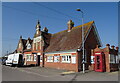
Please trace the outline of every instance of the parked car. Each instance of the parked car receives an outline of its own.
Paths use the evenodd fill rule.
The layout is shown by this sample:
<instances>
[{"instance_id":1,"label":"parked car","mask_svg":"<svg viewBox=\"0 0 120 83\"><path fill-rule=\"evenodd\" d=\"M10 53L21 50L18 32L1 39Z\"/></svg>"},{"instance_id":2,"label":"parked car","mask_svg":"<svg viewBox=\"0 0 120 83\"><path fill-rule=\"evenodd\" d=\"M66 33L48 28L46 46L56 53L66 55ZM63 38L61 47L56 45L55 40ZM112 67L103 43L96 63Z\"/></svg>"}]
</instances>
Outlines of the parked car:
<instances>
[{"instance_id":1,"label":"parked car","mask_svg":"<svg viewBox=\"0 0 120 83\"><path fill-rule=\"evenodd\" d=\"M6 61L6 65L13 66L22 66L23 64L23 55L20 53L16 53L8 55L8 57Z\"/></svg>"},{"instance_id":2,"label":"parked car","mask_svg":"<svg viewBox=\"0 0 120 83\"><path fill-rule=\"evenodd\" d=\"M2 65L6 65L7 56L3 56L5 57L2 57Z\"/></svg>"}]
</instances>

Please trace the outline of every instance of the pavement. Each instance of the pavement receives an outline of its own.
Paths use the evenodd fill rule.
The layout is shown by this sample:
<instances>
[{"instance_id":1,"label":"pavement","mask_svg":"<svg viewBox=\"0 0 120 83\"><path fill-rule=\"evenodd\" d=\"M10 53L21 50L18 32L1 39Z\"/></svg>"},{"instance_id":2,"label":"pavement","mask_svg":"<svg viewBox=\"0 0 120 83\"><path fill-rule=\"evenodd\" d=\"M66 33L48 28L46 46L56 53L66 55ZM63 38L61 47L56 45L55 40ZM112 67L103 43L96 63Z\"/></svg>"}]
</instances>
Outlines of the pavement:
<instances>
[{"instance_id":1,"label":"pavement","mask_svg":"<svg viewBox=\"0 0 120 83\"><path fill-rule=\"evenodd\" d=\"M2 80L5 81L118 81L118 71L114 72L109 72L111 73L103 72L105 73L101 72L87 71L86 70L84 74L81 72L76 72L64 70L56 69L52 68L34 67L16 67L2 66Z\"/></svg>"}]
</instances>

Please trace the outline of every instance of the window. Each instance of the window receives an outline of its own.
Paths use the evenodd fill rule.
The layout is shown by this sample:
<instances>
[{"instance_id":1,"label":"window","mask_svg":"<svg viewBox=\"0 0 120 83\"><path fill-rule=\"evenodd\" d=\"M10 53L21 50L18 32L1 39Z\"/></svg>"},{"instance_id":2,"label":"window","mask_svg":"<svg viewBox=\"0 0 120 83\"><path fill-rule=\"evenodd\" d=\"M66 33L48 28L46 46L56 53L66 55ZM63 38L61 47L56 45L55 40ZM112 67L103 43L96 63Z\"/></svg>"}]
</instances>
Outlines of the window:
<instances>
[{"instance_id":1,"label":"window","mask_svg":"<svg viewBox=\"0 0 120 83\"><path fill-rule=\"evenodd\" d=\"M54 56L54 62L59 62L59 57L61 56Z\"/></svg>"},{"instance_id":2,"label":"window","mask_svg":"<svg viewBox=\"0 0 120 83\"><path fill-rule=\"evenodd\" d=\"M34 43L31 45L33 45L32 48L34 51Z\"/></svg>"},{"instance_id":3,"label":"window","mask_svg":"<svg viewBox=\"0 0 120 83\"><path fill-rule=\"evenodd\" d=\"M115 58L114 54L110 54L110 63L115 63Z\"/></svg>"},{"instance_id":4,"label":"window","mask_svg":"<svg viewBox=\"0 0 120 83\"><path fill-rule=\"evenodd\" d=\"M27 49L30 49L31 47L31 45L29 43L27 46Z\"/></svg>"},{"instance_id":5,"label":"window","mask_svg":"<svg viewBox=\"0 0 120 83\"><path fill-rule=\"evenodd\" d=\"M35 62L37 57L36 54L34 54L34 60Z\"/></svg>"},{"instance_id":6,"label":"window","mask_svg":"<svg viewBox=\"0 0 120 83\"><path fill-rule=\"evenodd\" d=\"M63 56L62 57L62 62L69 63L70 63L71 57L70 55L65 55Z\"/></svg>"},{"instance_id":7,"label":"window","mask_svg":"<svg viewBox=\"0 0 120 83\"><path fill-rule=\"evenodd\" d=\"M53 56L47 56L47 62L53 62Z\"/></svg>"},{"instance_id":8,"label":"window","mask_svg":"<svg viewBox=\"0 0 120 83\"><path fill-rule=\"evenodd\" d=\"M29 55L27 55L27 61L31 61L31 56Z\"/></svg>"},{"instance_id":9,"label":"window","mask_svg":"<svg viewBox=\"0 0 120 83\"><path fill-rule=\"evenodd\" d=\"M75 64L76 62L76 55L72 55L71 61L72 59L71 63Z\"/></svg>"},{"instance_id":10,"label":"window","mask_svg":"<svg viewBox=\"0 0 120 83\"><path fill-rule=\"evenodd\" d=\"M36 50L38 50L38 43L36 41Z\"/></svg>"},{"instance_id":11,"label":"window","mask_svg":"<svg viewBox=\"0 0 120 83\"><path fill-rule=\"evenodd\" d=\"M119 59L117 55L116 56L116 63L119 63Z\"/></svg>"},{"instance_id":12,"label":"window","mask_svg":"<svg viewBox=\"0 0 120 83\"><path fill-rule=\"evenodd\" d=\"M42 55L40 55L40 62L42 62Z\"/></svg>"}]
</instances>

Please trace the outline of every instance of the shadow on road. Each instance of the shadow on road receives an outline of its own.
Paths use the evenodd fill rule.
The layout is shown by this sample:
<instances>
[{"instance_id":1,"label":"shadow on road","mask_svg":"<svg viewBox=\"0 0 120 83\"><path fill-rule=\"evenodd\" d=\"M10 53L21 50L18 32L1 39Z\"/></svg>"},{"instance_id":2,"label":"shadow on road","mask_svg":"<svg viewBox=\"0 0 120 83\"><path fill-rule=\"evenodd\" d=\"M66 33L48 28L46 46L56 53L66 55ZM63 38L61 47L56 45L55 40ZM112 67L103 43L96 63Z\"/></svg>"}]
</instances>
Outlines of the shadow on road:
<instances>
[{"instance_id":1,"label":"shadow on road","mask_svg":"<svg viewBox=\"0 0 120 83\"><path fill-rule=\"evenodd\" d=\"M72 82L77 81L76 78L80 75L84 75L93 71L88 70L86 71L84 72L86 73L79 72L75 73L75 75L71 80L69 83L74 83Z\"/></svg>"}]
</instances>

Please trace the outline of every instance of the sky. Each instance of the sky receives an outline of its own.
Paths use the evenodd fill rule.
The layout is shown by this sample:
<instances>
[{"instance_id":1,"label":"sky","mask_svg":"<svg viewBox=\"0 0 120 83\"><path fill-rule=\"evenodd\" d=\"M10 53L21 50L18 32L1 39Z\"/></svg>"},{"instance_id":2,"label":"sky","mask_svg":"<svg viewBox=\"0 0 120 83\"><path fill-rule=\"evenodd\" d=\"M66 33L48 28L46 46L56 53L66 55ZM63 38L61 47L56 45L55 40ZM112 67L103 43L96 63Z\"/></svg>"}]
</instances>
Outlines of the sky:
<instances>
[{"instance_id":1,"label":"sky","mask_svg":"<svg viewBox=\"0 0 120 83\"><path fill-rule=\"evenodd\" d=\"M35 27L37 23L37 20L40 20L41 27L41 31L44 27L47 27L49 31L49 33L56 33L60 31L68 29L67 28L67 23L71 18L75 25L76 26L81 25L82 23L81 17L81 13L75 10L78 8L80 8L84 13L84 23L90 22L91 21L95 21L95 24L99 34L103 47L107 44L118 46L118 3L116 2L35 2L37 3L31 2L3 2L2 5L2 53L3 55L7 53L7 51L10 52L14 51L17 47L18 42L21 35L22 35L23 38L26 39L29 37L32 39L35 32Z\"/></svg>"}]
</instances>

